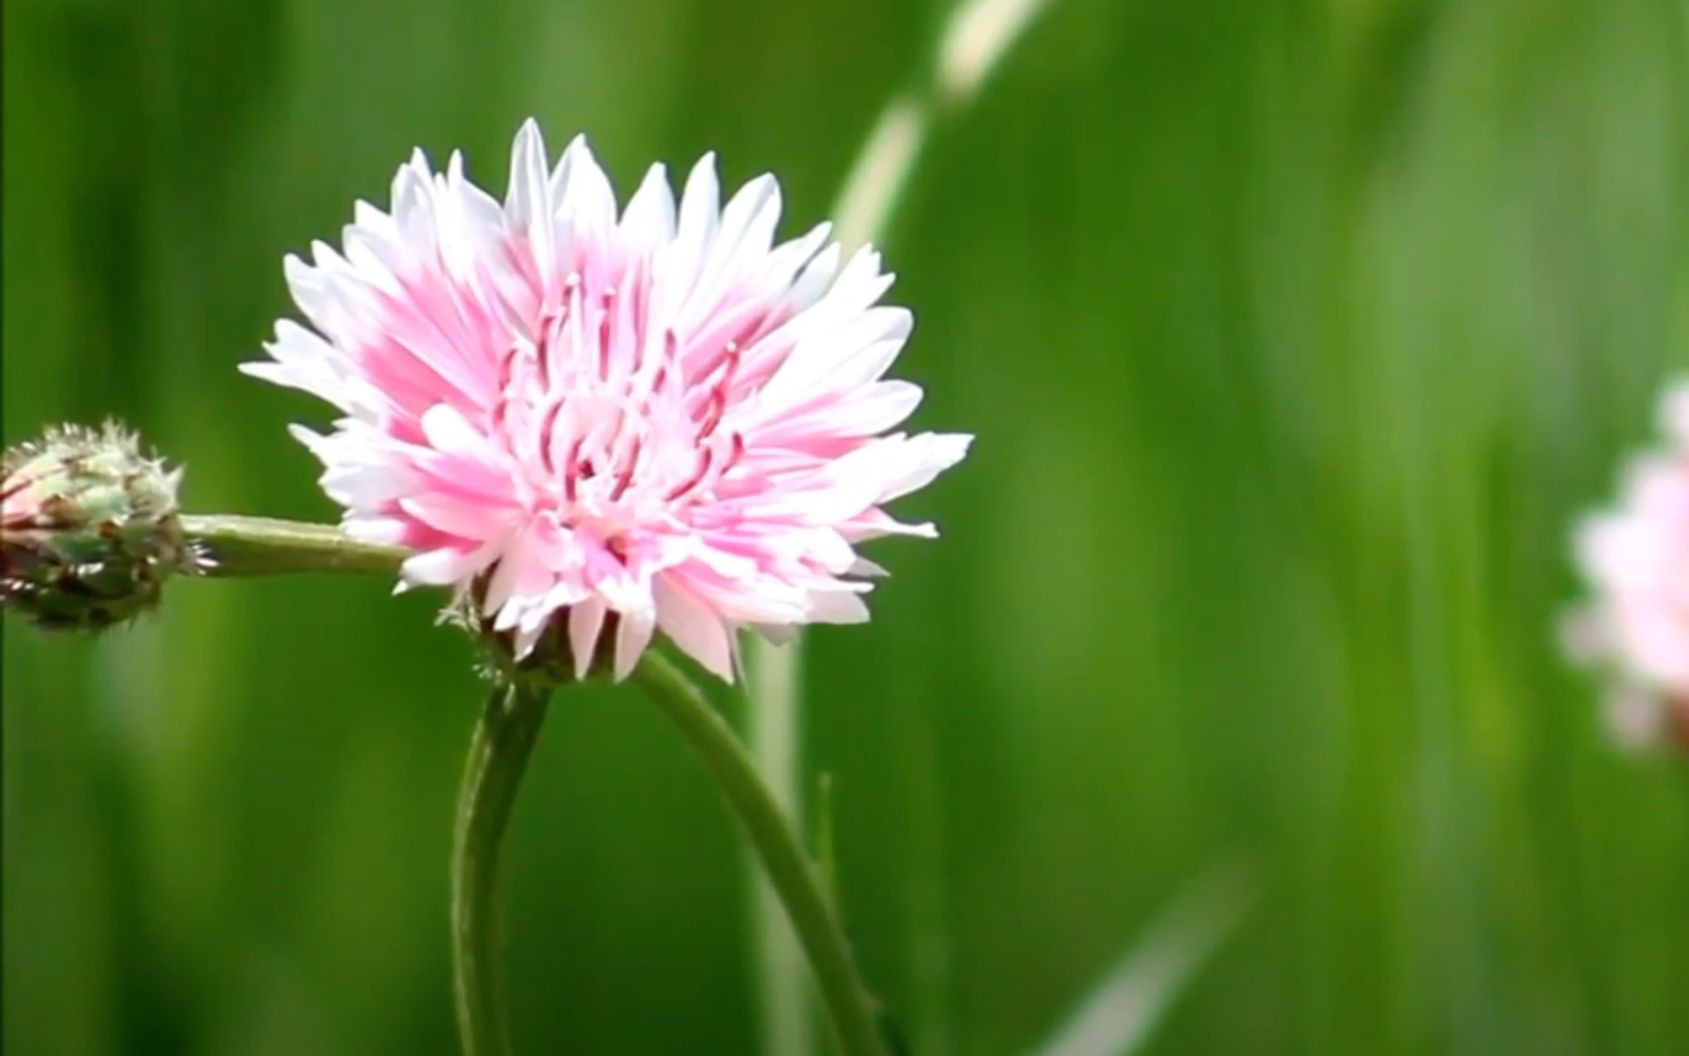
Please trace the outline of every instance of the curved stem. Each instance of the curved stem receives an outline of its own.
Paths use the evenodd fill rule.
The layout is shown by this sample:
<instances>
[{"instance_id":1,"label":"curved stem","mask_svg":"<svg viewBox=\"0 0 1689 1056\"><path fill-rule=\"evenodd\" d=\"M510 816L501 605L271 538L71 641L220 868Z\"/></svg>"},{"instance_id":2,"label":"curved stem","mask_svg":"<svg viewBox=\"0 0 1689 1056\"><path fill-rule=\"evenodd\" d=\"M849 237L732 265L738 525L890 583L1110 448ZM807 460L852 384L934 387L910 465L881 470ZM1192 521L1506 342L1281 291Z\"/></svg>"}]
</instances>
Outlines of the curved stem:
<instances>
[{"instance_id":1,"label":"curved stem","mask_svg":"<svg viewBox=\"0 0 1689 1056\"><path fill-rule=\"evenodd\" d=\"M502 928L497 900L503 836L545 712L550 692L518 684L496 687L490 692L474 732L459 791L454 838L452 882L452 928L455 1007L464 1056L506 1056L510 1050L501 965Z\"/></svg>"},{"instance_id":2,"label":"curved stem","mask_svg":"<svg viewBox=\"0 0 1689 1056\"><path fill-rule=\"evenodd\" d=\"M1049 5L1051 0L963 0L954 7L926 74L910 89L891 98L860 148L834 204L835 233L846 251L884 239L936 126L960 118L1018 39ZM799 708L803 645L801 635L783 647L753 636L749 644L750 743L776 799L795 816L803 815L798 772ZM807 1051L806 1010L795 1005L790 984L791 936L767 909L767 893L759 887L756 904L756 929L766 1052L782 1055Z\"/></svg>"},{"instance_id":3,"label":"curved stem","mask_svg":"<svg viewBox=\"0 0 1689 1056\"><path fill-rule=\"evenodd\" d=\"M738 817L789 917L808 958L844 1056L884 1056L867 991L861 984L847 945L824 896L819 877L805 855L792 826L729 727L686 676L654 649L646 653L632 677L697 754Z\"/></svg>"},{"instance_id":4,"label":"curved stem","mask_svg":"<svg viewBox=\"0 0 1689 1056\"><path fill-rule=\"evenodd\" d=\"M199 575L222 578L304 572L395 573L409 552L402 548L353 540L333 526L241 515L184 515L180 521L191 557L189 571Z\"/></svg>"}]
</instances>

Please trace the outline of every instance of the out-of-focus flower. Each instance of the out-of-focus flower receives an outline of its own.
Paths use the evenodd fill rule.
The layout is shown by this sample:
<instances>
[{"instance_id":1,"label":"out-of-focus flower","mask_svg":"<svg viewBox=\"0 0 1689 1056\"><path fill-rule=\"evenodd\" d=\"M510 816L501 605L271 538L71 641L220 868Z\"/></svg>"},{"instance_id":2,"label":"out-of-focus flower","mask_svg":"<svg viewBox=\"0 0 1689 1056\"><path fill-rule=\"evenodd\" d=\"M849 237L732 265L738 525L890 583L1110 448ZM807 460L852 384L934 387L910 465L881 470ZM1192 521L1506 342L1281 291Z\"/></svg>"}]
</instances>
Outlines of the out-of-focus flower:
<instances>
[{"instance_id":1,"label":"out-of-focus flower","mask_svg":"<svg viewBox=\"0 0 1689 1056\"><path fill-rule=\"evenodd\" d=\"M156 604L165 578L184 567L186 556L176 498L181 471L167 471L160 460L142 457L135 437L113 422L97 430L67 425L5 452L0 490L0 603L30 615L40 626L51 629L96 630L127 620Z\"/></svg>"},{"instance_id":2,"label":"out-of-focus flower","mask_svg":"<svg viewBox=\"0 0 1689 1056\"><path fill-rule=\"evenodd\" d=\"M317 242L310 264L290 256L285 271L295 300L316 331L283 320L266 362L245 366L247 373L314 393L346 412L328 435L293 429L327 467L321 484L344 508L347 533L416 550L401 571L404 585L451 585L519 659L555 639L580 678L602 652L625 677L658 628L711 671L732 678L737 628L778 635L806 622L860 622L873 566L857 557L855 543L884 534L935 535L932 526L897 523L881 505L923 486L966 454L966 435L886 433L914 411L922 392L912 383L881 380L911 332L909 311L876 303L892 281L870 249L843 261L824 224L792 242L774 243L781 198L772 176L754 179L722 206L712 156L693 167L677 206L662 166L653 166L624 208L581 137L553 168L532 121L515 138L507 196L501 204L466 179L459 154L435 174L419 151L396 175L389 213L359 202L340 251Z\"/></svg>"},{"instance_id":3,"label":"out-of-focus flower","mask_svg":"<svg viewBox=\"0 0 1689 1056\"><path fill-rule=\"evenodd\" d=\"M1589 517L1577 528L1576 551L1581 568L1594 590L1593 602L1574 616L1570 629L1571 647L1580 658L1608 667L1614 682L1609 698L1609 716L1616 734L1628 745L1647 745L1674 736L1689 749L1689 380L1674 386L1663 403L1663 424L1668 437L1666 446L1638 458L1629 469L1618 508Z\"/></svg>"}]
</instances>

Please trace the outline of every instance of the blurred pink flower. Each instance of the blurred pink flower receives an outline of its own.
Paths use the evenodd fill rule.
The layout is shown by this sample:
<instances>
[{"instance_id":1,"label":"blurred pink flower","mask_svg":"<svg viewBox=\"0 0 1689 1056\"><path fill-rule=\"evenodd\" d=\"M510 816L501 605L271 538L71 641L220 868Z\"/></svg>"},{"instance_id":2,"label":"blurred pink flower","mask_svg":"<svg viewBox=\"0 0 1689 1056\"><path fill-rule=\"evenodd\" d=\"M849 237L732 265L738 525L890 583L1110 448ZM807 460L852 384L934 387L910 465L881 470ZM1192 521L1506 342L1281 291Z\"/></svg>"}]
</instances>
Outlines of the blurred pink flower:
<instances>
[{"instance_id":1,"label":"blurred pink flower","mask_svg":"<svg viewBox=\"0 0 1689 1056\"><path fill-rule=\"evenodd\" d=\"M242 367L249 374L316 394L346 412L327 436L292 428L324 464L323 489L344 507L348 533L417 550L403 565L402 585L449 585L468 595L522 658L555 617L563 617L577 677L612 633L615 677L626 677L657 628L718 676L733 678L736 629L750 627L776 637L805 622L862 622L872 565L858 558L854 544L885 534L936 535L932 525L897 523L880 508L961 460L971 438L953 434L884 434L914 411L922 391L909 382L881 380L912 330L909 311L876 303L892 281L868 248L843 261L824 224L796 240L774 244L781 195L771 175L752 180L721 207L712 155L693 167L677 207L662 165L653 166L620 214L608 179L580 137L551 168L539 131L531 120L517 133L503 205L466 179L458 153L438 175L418 151L394 178L390 213L359 201L340 251L316 242L310 264L289 256L285 270L294 299L315 330L282 320L267 361Z\"/></svg>"},{"instance_id":2,"label":"blurred pink flower","mask_svg":"<svg viewBox=\"0 0 1689 1056\"><path fill-rule=\"evenodd\" d=\"M1638 459L1629 470L1618 509L1589 517L1579 527L1576 540L1579 562L1597 597L1574 623L1574 648L1588 659L1609 664L1616 672L1610 715L1621 738L1632 743L1654 742L1667 733L1689 739L1689 380L1669 392L1661 414L1669 445Z\"/></svg>"}]
</instances>

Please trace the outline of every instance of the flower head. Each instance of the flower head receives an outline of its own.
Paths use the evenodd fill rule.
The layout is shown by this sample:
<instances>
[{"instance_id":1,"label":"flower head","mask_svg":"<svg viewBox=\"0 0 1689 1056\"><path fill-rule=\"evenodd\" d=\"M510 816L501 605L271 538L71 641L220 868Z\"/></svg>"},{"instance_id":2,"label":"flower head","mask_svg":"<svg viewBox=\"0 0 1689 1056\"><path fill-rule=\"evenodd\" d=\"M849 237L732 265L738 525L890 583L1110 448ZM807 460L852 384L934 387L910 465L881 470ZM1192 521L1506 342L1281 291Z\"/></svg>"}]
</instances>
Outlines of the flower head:
<instances>
[{"instance_id":1,"label":"flower head","mask_svg":"<svg viewBox=\"0 0 1689 1056\"><path fill-rule=\"evenodd\" d=\"M1580 525L1576 539L1579 562L1597 597L1573 623L1573 647L1586 658L1607 664L1616 672L1610 717L1622 738L1633 743L1654 741L1673 733L1689 747L1689 381L1678 384L1665 399L1662 417L1669 445L1637 460L1630 468L1618 508L1590 517Z\"/></svg>"},{"instance_id":2,"label":"flower head","mask_svg":"<svg viewBox=\"0 0 1689 1056\"><path fill-rule=\"evenodd\" d=\"M460 154L436 174L419 151L395 176L389 213L359 202L340 251L317 242L310 264L290 256L285 271L295 300L315 330L281 321L268 361L243 367L250 374L317 394L345 412L326 437L295 426L294 433L324 462L323 488L344 507L348 533L416 550L402 568L403 585L453 585L521 659L543 639L565 641L577 678L604 652L622 678L658 629L719 676L733 677L735 630L748 626L776 636L800 623L863 621L871 566L856 556L855 543L885 534L935 535L932 526L897 523L881 505L926 484L965 455L968 436L891 433L921 399L916 385L882 379L912 329L908 310L876 304L892 280L867 248L843 261L824 224L796 240L775 244L781 196L772 176L754 179L722 206L712 156L693 167L677 206L662 166L653 166L623 209L582 137L552 166L532 121L517 134L503 203L466 180Z\"/></svg>"},{"instance_id":3,"label":"flower head","mask_svg":"<svg viewBox=\"0 0 1689 1056\"><path fill-rule=\"evenodd\" d=\"M96 630L120 623L157 604L164 579L184 567L187 560L176 500L181 471L166 471L160 460L142 457L136 437L113 422L97 430L68 425L47 431L43 438L6 451L0 471L0 602L29 614L39 626L50 629Z\"/></svg>"}]
</instances>

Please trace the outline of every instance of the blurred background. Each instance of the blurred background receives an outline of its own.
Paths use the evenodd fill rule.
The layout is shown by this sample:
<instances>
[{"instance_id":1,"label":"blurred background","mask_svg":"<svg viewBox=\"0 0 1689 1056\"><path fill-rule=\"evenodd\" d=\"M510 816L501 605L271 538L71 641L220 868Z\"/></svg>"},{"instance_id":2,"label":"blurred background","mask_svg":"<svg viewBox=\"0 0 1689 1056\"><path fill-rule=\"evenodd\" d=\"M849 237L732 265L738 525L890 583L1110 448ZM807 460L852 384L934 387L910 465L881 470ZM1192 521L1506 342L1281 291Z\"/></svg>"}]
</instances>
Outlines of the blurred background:
<instances>
[{"instance_id":1,"label":"blurred background","mask_svg":"<svg viewBox=\"0 0 1689 1056\"><path fill-rule=\"evenodd\" d=\"M1611 495L1621 455L1648 440L1662 380L1689 364L1689 11L1680 0L1055 0L969 110L940 125L885 247L919 325L898 372L929 388L916 425L979 434L971 460L899 509L942 522L943 541L876 544L893 577L874 595L875 623L812 635L805 766L831 773L845 915L866 973L923 1056L1026 1053L1194 879L1234 868L1255 897L1141 1050L1169 1054L1680 1054L1689 1051L1689 771L1681 760L1626 758L1605 738L1592 685L1562 661L1554 628L1578 588L1567 557L1570 518ZM187 469L188 508L332 519L287 421L327 423L325 404L236 374L288 305L280 258L339 232L358 196L379 201L408 150L466 148L472 173L502 192L509 140L522 117L538 115L556 148L584 129L625 195L652 158L680 167L717 148L727 182L778 172L792 234L824 216L860 142L891 95L924 76L947 0L830 3L253 0L12 0L4 5L4 441L53 421L120 414ZM451 800L480 693L460 634L431 624L436 597L391 598L381 581L318 579L174 586L162 615L96 641L45 638L10 618L4 628L4 1049L15 1054L451 1054L446 914ZM752 1053L758 1030L741 844L718 797L660 719L632 694L591 689L554 705L514 826L509 869L510 974L518 1048L525 1053Z\"/></svg>"}]
</instances>

